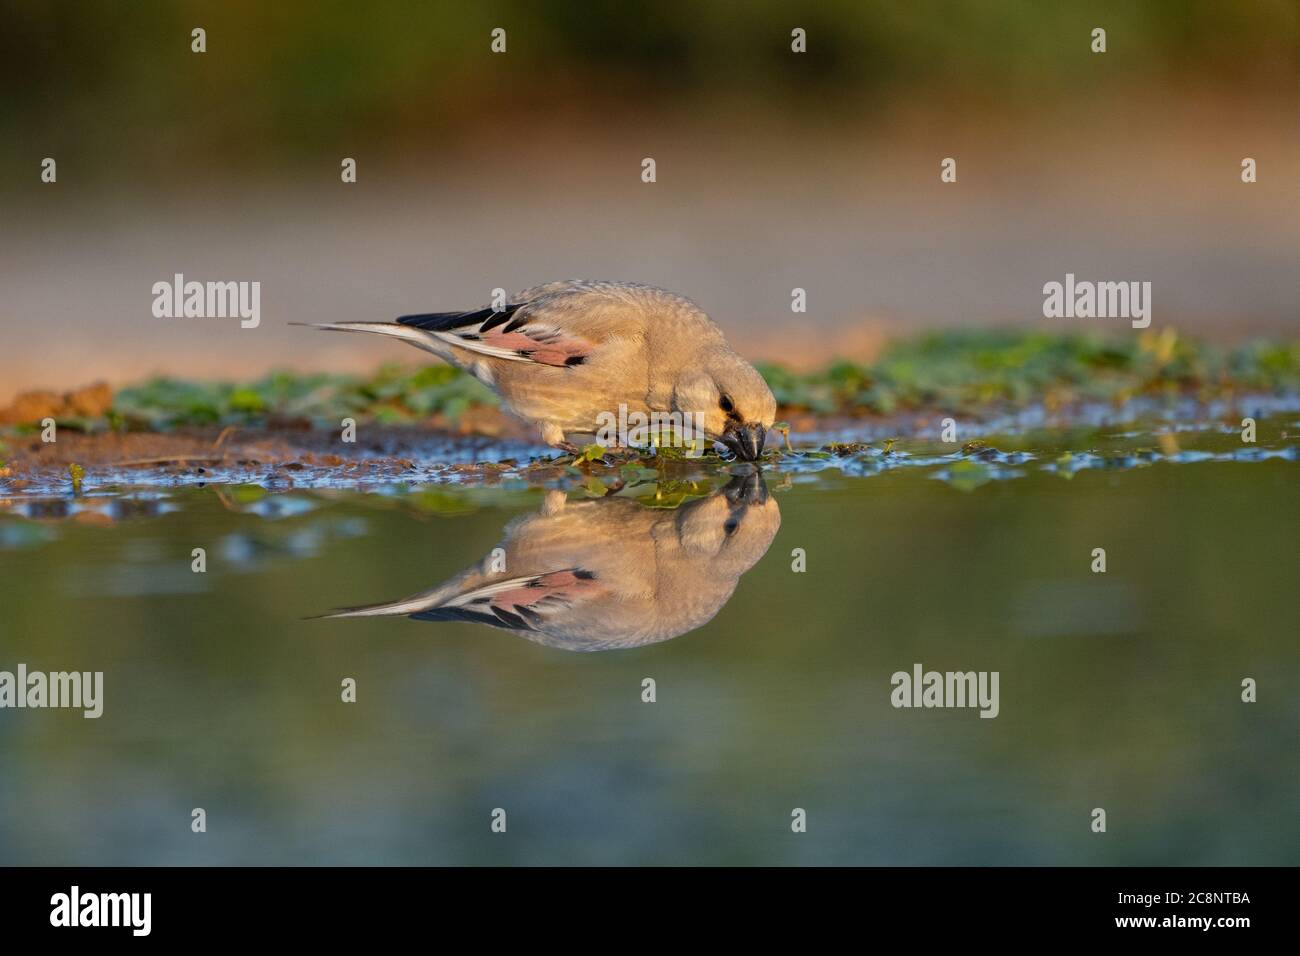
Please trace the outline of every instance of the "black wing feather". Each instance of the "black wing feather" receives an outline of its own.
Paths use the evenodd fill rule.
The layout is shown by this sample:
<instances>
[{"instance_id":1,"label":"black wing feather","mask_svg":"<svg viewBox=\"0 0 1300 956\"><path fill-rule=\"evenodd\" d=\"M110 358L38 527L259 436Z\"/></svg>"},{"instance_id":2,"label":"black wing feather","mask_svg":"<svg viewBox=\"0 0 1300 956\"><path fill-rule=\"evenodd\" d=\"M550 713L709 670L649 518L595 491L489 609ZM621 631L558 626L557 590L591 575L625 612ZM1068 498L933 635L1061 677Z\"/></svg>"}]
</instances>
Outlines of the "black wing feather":
<instances>
[{"instance_id":1,"label":"black wing feather","mask_svg":"<svg viewBox=\"0 0 1300 956\"><path fill-rule=\"evenodd\" d=\"M470 311L414 314L401 316L395 321L399 324L410 326L433 332L448 332L471 326L481 326L480 332L489 331L499 325L508 321L523 304L507 304L501 311L488 308Z\"/></svg>"},{"instance_id":2,"label":"black wing feather","mask_svg":"<svg viewBox=\"0 0 1300 956\"><path fill-rule=\"evenodd\" d=\"M531 620L501 609L485 610L462 606L460 607L437 607L409 615L412 620L436 622L468 622L484 624L501 629L528 630L535 630ZM536 616L540 622L540 615Z\"/></svg>"}]
</instances>

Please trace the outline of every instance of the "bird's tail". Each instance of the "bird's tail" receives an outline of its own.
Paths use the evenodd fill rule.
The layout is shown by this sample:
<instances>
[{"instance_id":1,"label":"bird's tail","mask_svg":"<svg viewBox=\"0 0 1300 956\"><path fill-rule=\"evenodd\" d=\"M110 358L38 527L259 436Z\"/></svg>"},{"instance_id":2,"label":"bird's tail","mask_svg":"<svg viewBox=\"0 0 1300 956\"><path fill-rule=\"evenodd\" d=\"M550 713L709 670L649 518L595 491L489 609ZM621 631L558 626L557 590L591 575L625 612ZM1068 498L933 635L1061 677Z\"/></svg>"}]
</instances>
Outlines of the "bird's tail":
<instances>
[{"instance_id":1,"label":"bird's tail","mask_svg":"<svg viewBox=\"0 0 1300 956\"><path fill-rule=\"evenodd\" d=\"M437 606L457 593L455 582L448 582L430 589L396 600L349 607L336 608L326 613L304 618L304 620L320 620L325 619L409 615Z\"/></svg>"},{"instance_id":2,"label":"bird's tail","mask_svg":"<svg viewBox=\"0 0 1300 956\"><path fill-rule=\"evenodd\" d=\"M423 610L423 606L415 606L403 601L335 609L326 613L308 616L302 620L320 620L342 618L389 616L408 614Z\"/></svg>"},{"instance_id":3,"label":"bird's tail","mask_svg":"<svg viewBox=\"0 0 1300 956\"><path fill-rule=\"evenodd\" d=\"M304 618L304 620L321 620L326 619L410 615L437 605L437 600L430 601L426 595L417 595L412 597L395 601L335 609L329 612Z\"/></svg>"},{"instance_id":4,"label":"bird's tail","mask_svg":"<svg viewBox=\"0 0 1300 956\"><path fill-rule=\"evenodd\" d=\"M359 332L371 332L399 338L427 347L430 341L430 336L422 330L411 326L390 322L377 322L355 321L353 322L332 322L324 323L292 322L288 325L303 326L332 331Z\"/></svg>"}]
</instances>

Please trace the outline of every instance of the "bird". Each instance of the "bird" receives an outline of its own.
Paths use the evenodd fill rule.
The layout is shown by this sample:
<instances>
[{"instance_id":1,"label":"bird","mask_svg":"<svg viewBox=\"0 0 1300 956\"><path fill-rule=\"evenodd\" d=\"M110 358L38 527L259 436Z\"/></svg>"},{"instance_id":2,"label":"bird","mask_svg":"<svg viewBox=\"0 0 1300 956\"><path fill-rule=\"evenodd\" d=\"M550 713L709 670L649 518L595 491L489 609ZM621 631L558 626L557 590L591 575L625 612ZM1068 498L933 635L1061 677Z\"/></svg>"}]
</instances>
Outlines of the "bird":
<instances>
[{"instance_id":1,"label":"bird","mask_svg":"<svg viewBox=\"0 0 1300 956\"><path fill-rule=\"evenodd\" d=\"M399 338L468 372L500 395L507 413L538 428L544 443L573 454L579 450L569 436L598 434L602 422L625 406L627 414L690 413L710 440L721 442L743 461L758 461L775 417L776 399L760 373L728 345L723 334L703 310L688 298L648 285L627 282L567 280L532 287L493 306L467 311L402 315L394 321L291 322L331 331L376 333Z\"/></svg>"},{"instance_id":2,"label":"bird","mask_svg":"<svg viewBox=\"0 0 1300 956\"><path fill-rule=\"evenodd\" d=\"M540 510L508 523L501 543L482 561L434 588L394 601L341 609L321 615L318 619L407 616L416 621L475 622L499 628L539 644L570 651L598 651L635 647L666 641L705 625L731 598L741 576L766 554L780 525L780 510L756 469L732 478L725 487L673 509L644 506L632 498L618 496L570 501L562 490L550 489Z\"/></svg>"}]
</instances>

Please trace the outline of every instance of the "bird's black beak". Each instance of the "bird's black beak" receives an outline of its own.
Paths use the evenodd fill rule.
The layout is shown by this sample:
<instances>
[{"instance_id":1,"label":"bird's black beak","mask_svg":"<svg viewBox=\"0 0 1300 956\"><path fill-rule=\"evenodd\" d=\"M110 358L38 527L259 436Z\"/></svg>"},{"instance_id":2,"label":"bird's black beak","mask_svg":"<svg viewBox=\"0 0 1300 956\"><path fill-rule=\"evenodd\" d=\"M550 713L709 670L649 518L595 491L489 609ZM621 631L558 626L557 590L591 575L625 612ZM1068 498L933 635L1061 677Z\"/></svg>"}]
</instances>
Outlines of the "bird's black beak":
<instances>
[{"instance_id":1,"label":"bird's black beak","mask_svg":"<svg viewBox=\"0 0 1300 956\"><path fill-rule=\"evenodd\" d=\"M725 430L722 436L722 442L742 460L752 462L758 460L763 450L767 429L759 423L744 425L729 425Z\"/></svg>"},{"instance_id":2,"label":"bird's black beak","mask_svg":"<svg viewBox=\"0 0 1300 956\"><path fill-rule=\"evenodd\" d=\"M768 489L760 471L756 469L747 474L733 476L728 485L722 489L722 493L732 506L760 506L766 503L768 496Z\"/></svg>"}]
</instances>

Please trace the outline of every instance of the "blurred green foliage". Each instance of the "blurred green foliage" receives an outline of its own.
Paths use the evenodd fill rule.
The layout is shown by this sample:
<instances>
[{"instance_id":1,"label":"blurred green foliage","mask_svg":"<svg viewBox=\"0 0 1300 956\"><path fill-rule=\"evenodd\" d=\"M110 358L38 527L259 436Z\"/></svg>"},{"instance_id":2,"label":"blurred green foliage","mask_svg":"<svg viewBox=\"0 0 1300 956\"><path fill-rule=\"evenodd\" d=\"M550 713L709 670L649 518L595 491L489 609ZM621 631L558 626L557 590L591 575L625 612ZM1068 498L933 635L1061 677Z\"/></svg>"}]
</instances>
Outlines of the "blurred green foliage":
<instances>
[{"instance_id":1,"label":"blurred green foliage","mask_svg":"<svg viewBox=\"0 0 1300 956\"><path fill-rule=\"evenodd\" d=\"M772 363L758 364L782 409L823 414L881 414L920 409L968 410L1000 405L1018 407L1040 402L1052 407L1083 401L1121 402L1133 397L1189 396L1211 398L1246 392L1271 393L1300 391L1300 342L1253 341L1230 348L1185 338L1168 328L1131 337L1056 334L1010 330L937 332L891 344L878 360L864 365L841 360L815 372L798 373ZM442 364L412 369L389 363L370 376L276 372L250 383L203 383L161 377L117 392L109 423L122 427L166 428L179 425L250 424L277 418L336 423L342 416L367 417L386 423L417 422L440 416L455 423L470 408L500 404L496 395L469 375Z\"/></svg>"},{"instance_id":2,"label":"blurred green foliage","mask_svg":"<svg viewBox=\"0 0 1300 956\"><path fill-rule=\"evenodd\" d=\"M653 111L689 110L701 98L730 97L778 108L787 100L832 121L865 118L846 104L899 104L930 90L998 99L999 107L1039 103L1044 92L1195 78L1204 87L1238 88L1246 76L1268 77L1269 89L1300 74L1300 8L1288 0L1155 0L1069 4L995 0L913 0L909 3L820 0L794 5L778 0L702 3L674 0L641 6L613 0L501 0L482 4L444 0L355 4L337 1L218 4L145 0L126 4L87 0L8 0L0 33L0 134L7 139L37 137L45 153L91 158L90 167L129 161L135 169L173 167L177 150L188 160L240 164L371 136L381 141L481 144L481 133L553 111L610 119L613 103ZM1090 30L1100 24L1110 32L1107 71L1098 79L1088 48ZM807 30L809 55L790 56L793 27ZM207 30L207 52L200 57L189 50L193 27ZM490 53L490 31L507 29L508 54Z\"/></svg>"},{"instance_id":3,"label":"blurred green foliage","mask_svg":"<svg viewBox=\"0 0 1300 956\"><path fill-rule=\"evenodd\" d=\"M1300 342L1253 341L1230 349L1194 340L1167 329L1124 338L1015 331L943 331L891 344L876 362L864 365L841 361L812 374L797 374L773 364L760 365L781 407L828 414L862 412L886 414L903 409L965 409L996 404L1021 406L1040 401L1052 406L1081 401L1119 402L1135 396L1186 395L1208 398L1239 392L1279 392L1300 389Z\"/></svg>"},{"instance_id":4,"label":"blurred green foliage","mask_svg":"<svg viewBox=\"0 0 1300 956\"><path fill-rule=\"evenodd\" d=\"M439 414L455 422L470 406L496 406L498 397L474 378L448 365L434 365L412 369L388 363L370 377L322 373L302 375L277 371L249 384L194 382L162 377L117 392L111 417L129 428L134 425L161 429L180 425L249 424L273 418L336 422L346 416L366 416L385 423L422 420Z\"/></svg>"}]
</instances>

